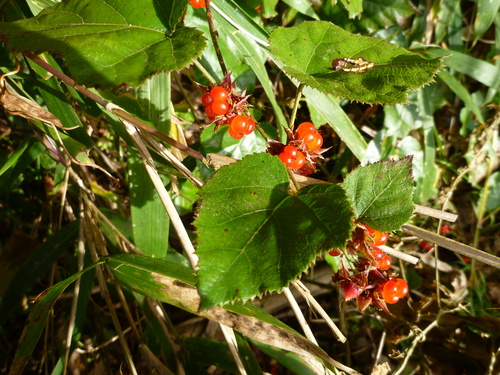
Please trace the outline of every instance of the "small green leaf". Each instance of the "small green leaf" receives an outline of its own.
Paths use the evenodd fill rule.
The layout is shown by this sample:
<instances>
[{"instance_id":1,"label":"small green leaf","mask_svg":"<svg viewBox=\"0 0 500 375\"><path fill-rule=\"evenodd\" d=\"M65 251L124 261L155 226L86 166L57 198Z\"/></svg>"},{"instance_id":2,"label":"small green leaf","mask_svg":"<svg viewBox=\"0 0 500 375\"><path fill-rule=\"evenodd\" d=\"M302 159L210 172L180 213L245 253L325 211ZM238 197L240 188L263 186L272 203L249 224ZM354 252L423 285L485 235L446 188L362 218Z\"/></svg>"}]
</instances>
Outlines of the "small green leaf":
<instances>
[{"instance_id":1,"label":"small green leaf","mask_svg":"<svg viewBox=\"0 0 500 375\"><path fill-rule=\"evenodd\" d=\"M186 3L179 0L171 2L169 6L163 6L157 1L143 1L139 4L133 1L115 0L88 0L84 2L77 0L69 0L46 9L34 18L8 23L0 23L0 38L7 41L10 47L20 51L29 51L36 54L47 51L60 52L64 57L69 69L79 84L104 88L111 88L124 83L137 86L154 73L161 71L180 70L200 55L206 43L202 33L194 29L180 26L172 30L173 17L181 15L179 6Z\"/></svg>"},{"instance_id":2,"label":"small green leaf","mask_svg":"<svg viewBox=\"0 0 500 375\"><path fill-rule=\"evenodd\" d=\"M416 89L431 82L435 74L442 65L440 59L428 60L397 46L380 39L352 34L328 22L315 21L313 22L303 22L291 28L276 28L270 35L270 49L272 54L284 64L284 71L300 82L325 93L365 103L376 104L380 103L393 104L406 102L408 89ZM357 73L350 71L332 70L332 60L348 58L356 59L361 57L373 64L373 68Z\"/></svg>"},{"instance_id":3,"label":"small green leaf","mask_svg":"<svg viewBox=\"0 0 500 375\"><path fill-rule=\"evenodd\" d=\"M398 161L388 161L371 164L363 167L359 167L347 176L343 184L342 184L353 204L355 215L359 221L381 231L391 231L396 230L409 220L413 212L412 194L414 189L411 168L412 157L408 156Z\"/></svg>"},{"instance_id":4,"label":"small green leaf","mask_svg":"<svg viewBox=\"0 0 500 375\"><path fill-rule=\"evenodd\" d=\"M223 304L239 298L247 300L267 291L279 291L304 271L318 254L336 247L343 247L350 236L352 213L346 194L340 186L327 184L311 185L292 195L288 194L289 181L286 167L277 158L267 154L254 154L220 170L201 190L202 205L195 224L198 230L199 280L198 286L202 297L202 308Z\"/></svg>"}]
</instances>

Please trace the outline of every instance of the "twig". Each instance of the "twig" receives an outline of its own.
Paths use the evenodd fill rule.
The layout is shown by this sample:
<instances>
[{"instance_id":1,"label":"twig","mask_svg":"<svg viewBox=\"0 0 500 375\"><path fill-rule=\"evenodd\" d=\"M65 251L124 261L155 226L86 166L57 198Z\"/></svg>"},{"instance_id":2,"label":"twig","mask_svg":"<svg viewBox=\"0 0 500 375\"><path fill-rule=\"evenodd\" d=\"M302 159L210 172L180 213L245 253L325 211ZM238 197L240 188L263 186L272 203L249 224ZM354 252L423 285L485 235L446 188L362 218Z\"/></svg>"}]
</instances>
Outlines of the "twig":
<instances>
[{"instance_id":1,"label":"twig","mask_svg":"<svg viewBox=\"0 0 500 375\"><path fill-rule=\"evenodd\" d=\"M458 215L424 206L415 204L414 207L414 213L424 215L438 219L444 220L450 222L454 222L458 219Z\"/></svg>"},{"instance_id":2,"label":"twig","mask_svg":"<svg viewBox=\"0 0 500 375\"><path fill-rule=\"evenodd\" d=\"M121 108L113 104L113 111L112 113L119 117L128 121L135 126L139 127L142 130L149 133L193 157L201 161L204 158L202 154L171 138L137 119ZM62 81L97 103L106 108L111 103L84 87L78 84L72 79L56 69L35 55L30 53L25 53L26 58L27 57Z\"/></svg>"},{"instance_id":3,"label":"twig","mask_svg":"<svg viewBox=\"0 0 500 375\"><path fill-rule=\"evenodd\" d=\"M500 268L500 258L493 255L472 247L423 229L410 224L406 224L401 227L404 233L416 236L422 239L433 243L462 255L466 256L472 259L475 259L491 266L498 268Z\"/></svg>"},{"instance_id":4,"label":"twig","mask_svg":"<svg viewBox=\"0 0 500 375\"><path fill-rule=\"evenodd\" d=\"M324 319L338 340L344 343L347 339L340 330L335 324L330 317L322 307L316 300L312 295L309 290L300 280L296 280L291 283L297 290L311 307Z\"/></svg>"},{"instance_id":5,"label":"twig","mask_svg":"<svg viewBox=\"0 0 500 375\"><path fill-rule=\"evenodd\" d=\"M378 246L383 250L383 251L392 256L407 262L411 264L418 264L420 261L420 259L416 257L397 250L385 245Z\"/></svg>"},{"instance_id":6,"label":"twig","mask_svg":"<svg viewBox=\"0 0 500 375\"><path fill-rule=\"evenodd\" d=\"M232 356L236 363L238 370L239 375L246 375L247 373L245 368L241 360L235 335L233 330L220 322L219 325L227 342Z\"/></svg>"},{"instance_id":7,"label":"twig","mask_svg":"<svg viewBox=\"0 0 500 375\"><path fill-rule=\"evenodd\" d=\"M154 165L150 154L142 140L136 128L126 120L122 119L122 122L125 126L127 131L131 137L139 153L148 173L150 178L154 185L169 217L179 237L182 246L190 262L193 269L197 269L198 257L195 253L195 249L180 217ZM113 106L110 102L107 107Z\"/></svg>"},{"instance_id":8,"label":"twig","mask_svg":"<svg viewBox=\"0 0 500 375\"><path fill-rule=\"evenodd\" d=\"M290 118L289 125L289 129L293 130L297 112L302 95L302 91L305 85L301 83L298 87L294 104Z\"/></svg>"},{"instance_id":9,"label":"twig","mask_svg":"<svg viewBox=\"0 0 500 375\"><path fill-rule=\"evenodd\" d=\"M211 0L206 0L206 14L208 22L210 34L217 57L222 70L223 76L226 76L228 72L227 68L223 59L223 57L218 44L217 38L218 34L215 28L213 20L213 14L211 8Z\"/></svg>"}]
</instances>

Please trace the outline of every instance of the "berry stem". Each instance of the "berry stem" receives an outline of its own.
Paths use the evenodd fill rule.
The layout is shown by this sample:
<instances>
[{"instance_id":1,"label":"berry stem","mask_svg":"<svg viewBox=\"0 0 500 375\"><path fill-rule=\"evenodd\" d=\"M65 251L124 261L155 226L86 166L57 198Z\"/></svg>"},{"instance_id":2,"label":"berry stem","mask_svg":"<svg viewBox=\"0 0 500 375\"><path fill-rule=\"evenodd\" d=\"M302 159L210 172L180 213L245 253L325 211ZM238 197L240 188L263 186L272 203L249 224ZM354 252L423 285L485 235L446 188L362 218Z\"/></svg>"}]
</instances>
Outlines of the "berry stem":
<instances>
[{"instance_id":1,"label":"berry stem","mask_svg":"<svg viewBox=\"0 0 500 375\"><path fill-rule=\"evenodd\" d=\"M209 81L211 85L216 86L217 86L217 82L216 81L212 76L203 66L198 60L194 60L193 64L197 67L205 78Z\"/></svg>"},{"instance_id":2,"label":"berry stem","mask_svg":"<svg viewBox=\"0 0 500 375\"><path fill-rule=\"evenodd\" d=\"M206 0L206 12L209 28L212 41L222 70L223 76L226 76L228 72L227 68L224 62L223 57L218 44L217 38L218 34L215 28L213 21L213 14L211 8L211 0Z\"/></svg>"},{"instance_id":3,"label":"berry stem","mask_svg":"<svg viewBox=\"0 0 500 375\"><path fill-rule=\"evenodd\" d=\"M296 96L294 104L290 118L290 121L288 125L291 130L293 130L297 112L302 95L303 87L304 89L304 84L301 83L298 87Z\"/></svg>"}]
</instances>

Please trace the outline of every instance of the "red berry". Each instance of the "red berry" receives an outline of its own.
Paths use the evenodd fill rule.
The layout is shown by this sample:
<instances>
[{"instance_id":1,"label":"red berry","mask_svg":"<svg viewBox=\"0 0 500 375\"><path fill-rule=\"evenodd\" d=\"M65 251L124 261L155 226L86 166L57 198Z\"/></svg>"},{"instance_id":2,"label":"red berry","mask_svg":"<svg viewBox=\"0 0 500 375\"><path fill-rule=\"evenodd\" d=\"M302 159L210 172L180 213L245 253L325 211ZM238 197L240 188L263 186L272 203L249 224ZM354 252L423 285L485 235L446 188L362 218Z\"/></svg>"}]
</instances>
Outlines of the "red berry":
<instances>
[{"instance_id":1,"label":"red berry","mask_svg":"<svg viewBox=\"0 0 500 375\"><path fill-rule=\"evenodd\" d=\"M292 157L288 154L284 153L280 153L278 156L283 163L287 166L290 166L295 158Z\"/></svg>"},{"instance_id":2,"label":"red berry","mask_svg":"<svg viewBox=\"0 0 500 375\"><path fill-rule=\"evenodd\" d=\"M205 109L205 111L209 119L214 119L217 115L213 110L211 107L211 105L208 105Z\"/></svg>"},{"instance_id":3,"label":"red berry","mask_svg":"<svg viewBox=\"0 0 500 375\"><path fill-rule=\"evenodd\" d=\"M338 249L334 249L330 250L328 254L331 256L339 256L341 253L342 252Z\"/></svg>"},{"instance_id":4,"label":"red berry","mask_svg":"<svg viewBox=\"0 0 500 375\"><path fill-rule=\"evenodd\" d=\"M214 113L218 115L225 115L228 111L229 113L230 106L228 102L227 101L215 100L209 105Z\"/></svg>"},{"instance_id":5,"label":"red berry","mask_svg":"<svg viewBox=\"0 0 500 375\"><path fill-rule=\"evenodd\" d=\"M230 127L233 131L235 133L239 133L246 134L246 133L251 125L251 123L254 123L253 119L247 117L242 115L238 115L231 119Z\"/></svg>"},{"instance_id":6,"label":"red berry","mask_svg":"<svg viewBox=\"0 0 500 375\"><path fill-rule=\"evenodd\" d=\"M208 106L213 100L209 93L206 93L202 95L201 101L204 106Z\"/></svg>"},{"instance_id":7,"label":"red berry","mask_svg":"<svg viewBox=\"0 0 500 375\"><path fill-rule=\"evenodd\" d=\"M293 160L293 161L290 165L291 168L294 169L300 169L305 164L306 158L304 153L300 151L298 151L296 156Z\"/></svg>"},{"instance_id":8,"label":"red berry","mask_svg":"<svg viewBox=\"0 0 500 375\"><path fill-rule=\"evenodd\" d=\"M315 133L312 140L308 142L304 142L309 151L315 151L322 147L323 142L323 138L319 133Z\"/></svg>"},{"instance_id":9,"label":"red berry","mask_svg":"<svg viewBox=\"0 0 500 375\"><path fill-rule=\"evenodd\" d=\"M213 100L227 101L229 94L227 90L223 87L222 86L219 86L212 88L210 92L210 95Z\"/></svg>"},{"instance_id":10,"label":"red berry","mask_svg":"<svg viewBox=\"0 0 500 375\"><path fill-rule=\"evenodd\" d=\"M379 247L373 247L373 251L372 249L371 254L376 260L380 260L385 254Z\"/></svg>"},{"instance_id":11,"label":"red berry","mask_svg":"<svg viewBox=\"0 0 500 375\"><path fill-rule=\"evenodd\" d=\"M394 303L398 302L399 298L402 298L406 296L408 292L408 286L406 282L402 279L396 278L398 279L392 279L388 281L381 286L381 294L384 301L390 304L394 304Z\"/></svg>"},{"instance_id":12,"label":"red berry","mask_svg":"<svg viewBox=\"0 0 500 375\"><path fill-rule=\"evenodd\" d=\"M297 157L296 156L298 151L296 147L292 145L288 145L283 149L283 153L288 155L293 158Z\"/></svg>"},{"instance_id":13,"label":"red berry","mask_svg":"<svg viewBox=\"0 0 500 375\"><path fill-rule=\"evenodd\" d=\"M378 261L378 266L379 270L383 270L381 271L387 270L391 267L392 263L392 260L389 255L385 254Z\"/></svg>"},{"instance_id":14,"label":"red berry","mask_svg":"<svg viewBox=\"0 0 500 375\"><path fill-rule=\"evenodd\" d=\"M314 126L311 122L304 122L300 124L296 130L296 133L299 139L301 139L301 133L305 131L309 131L309 132L313 131L315 132L316 130Z\"/></svg>"},{"instance_id":15,"label":"red berry","mask_svg":"<svg viewBox=\"0 0 500 375\"><path fill-rule=\"evenodd\" d=\"M247 131L246 129L245 134L250 134L254 131L255 127L255 122L251 117L247 118L248 122Z\"/></svg>"},{"instance_id":16,"label":"red berry","mask_svg":"<svg viewBox=\"0 0 500 375\"><path fill-rule=\"evenodd\" d=\"M381 232L374 229L366 225L365 226L368 233L372 238L373 244L373 246L379 246L384 245L387 241L390 235L386 232Z\"/></svg>"},{"instance_id":17,"label":"red berry","mask_svg":"<svg viewBox=\"0 0 500 375\"><path fill-rule=\"evenodd\" d=\"M205 0L189 0L189 1L193 7L194 8L204 8L206 7Z\"/></svg>"},{"instance_id":18,"label":"red berry","mask_svg":"<svg viewBox=\"0 0 500 375\"><path fill-rule=\"evenodd\" d=\"M298 138L303 140L305 145L313 141L315 137L316 131L305 130L300 133L299 132Z\"/></svg>"},{"instance_id":19,"label":"red berry","mask_svg":"<svg viewBox=\"0 0 500 375\"><path fill-rule=\"evenodd\" d=\"M229 126L228 131L229 135L234 139L239 139L243 138L244 134L243 133L239 133L234 131L231 126Z\"/></svg>"},{"instance_id":20,"label":"red berry","mask_svg":"<svg viewBox=\"0 0 500 375\"><path fill-rule=\"evenodd\" d=\"M433 249L433 246L427 242L425 241L420 241L418 245L420 245L418 246L424 250L429 251Z\"/></svg>"}]
</instances>

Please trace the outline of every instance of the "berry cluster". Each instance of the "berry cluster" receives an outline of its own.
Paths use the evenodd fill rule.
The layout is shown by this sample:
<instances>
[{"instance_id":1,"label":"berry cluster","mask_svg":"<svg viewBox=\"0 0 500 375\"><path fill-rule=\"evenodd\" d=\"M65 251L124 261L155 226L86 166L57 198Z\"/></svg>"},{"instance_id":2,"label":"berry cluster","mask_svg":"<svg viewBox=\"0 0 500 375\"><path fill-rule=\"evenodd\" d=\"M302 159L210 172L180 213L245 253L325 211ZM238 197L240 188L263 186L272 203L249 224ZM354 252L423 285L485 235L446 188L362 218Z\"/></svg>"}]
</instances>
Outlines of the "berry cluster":
<instances>
[{"instance_id":1,"label":"berry cluster","mask_svg":"<svg viewBox=\"0 0 500 375\"><path fill-rule=\"evenodd\" d=\"M386 304L393 304L408 294L408 286L406 282L388 271L392 265L392 261L389 255L385 254L379 246L384 245L388 239L388 233L378 231L360 223L354 231L351 239L343 251L336 249L329 251L330 256L342 256L339 271L333 276L333 280L338 283L345 299L349 300L355 298L358 308L362 312L371 304L380 309L390 313ZM353 265L349 268L345 262L349 262Z\"/></svg>"},{"instance_id":2,"label":"berry cluster","mask_svg":"<svg viewBox=\"0 0 500 375\"><path fill-rule=\"evenodd\" d=\"M204 8L206 7L205 0L189 0L190 4L194 7L192 8Z\"/></svg>"},{"instance_id":3,"label":"berry cluster","mask_svg":"<svg viewBox=\"0 0 500 375\"><path fill-rule=\"evenodd\" d=\"M254 130L256 125L254 119L248 115L248 105L247 100L248 96L243 95L241 96L233 93L235 88L234 81L232 83L228 74L223 80L219 86L211 87L200 86L205 92L202 96L201 101L205 108L205 113L212 123L216 124L216 132L219 127L229 125L228 134L235 139L241 139L244 135L251 134Z\"/></svg>"},{"instance_id":4,"label":"berry cluster","mask_svg":"<svg viewBox=\"0 0 500 375\"><path fill-rule=\"evenodd\" d=\"M315 159L319 157L325 150L320 149L323 143L323 138L311 122L303 122L297 128L295 132L289 131L288 134L290 140L287 145L277 142L270 142L268 150L272 155L277 155L284 164L302 175L308 175L316 171L315 163Z\"/></svg>"}]
</instances>

